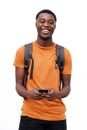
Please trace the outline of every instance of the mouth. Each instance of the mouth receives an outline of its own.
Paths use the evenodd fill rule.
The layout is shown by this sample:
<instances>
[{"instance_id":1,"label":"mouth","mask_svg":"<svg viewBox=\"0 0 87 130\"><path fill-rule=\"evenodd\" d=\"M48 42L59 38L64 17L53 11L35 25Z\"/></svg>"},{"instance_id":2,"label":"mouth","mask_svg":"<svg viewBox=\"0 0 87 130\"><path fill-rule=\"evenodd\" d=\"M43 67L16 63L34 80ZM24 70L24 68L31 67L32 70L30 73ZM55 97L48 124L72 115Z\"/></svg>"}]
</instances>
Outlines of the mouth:
<instances>
[{"instance_id":1,"label":"mouth","mask_svg":"<svg viewBox=\"0 0 87 130\"><path fill-rule=\"evenodd\" d=\"M44 28L41 32L44 34L49 34L51 32L49 30L45 29Z\"/></svg>"}]
</instances>

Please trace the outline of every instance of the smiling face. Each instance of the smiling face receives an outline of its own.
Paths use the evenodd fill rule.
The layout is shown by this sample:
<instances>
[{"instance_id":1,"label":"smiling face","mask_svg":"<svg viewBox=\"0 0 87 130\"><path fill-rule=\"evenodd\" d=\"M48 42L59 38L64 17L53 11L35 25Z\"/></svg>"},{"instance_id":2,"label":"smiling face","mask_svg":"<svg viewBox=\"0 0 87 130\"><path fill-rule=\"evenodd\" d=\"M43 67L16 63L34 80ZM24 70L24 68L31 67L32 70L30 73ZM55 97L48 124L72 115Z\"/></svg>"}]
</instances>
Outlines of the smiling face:
<instances>
[{"instance_id":1,"label":"smiling face","mask_svg":"<svg viewBox=\"0 0 87 130\"><path fill-rule=\"evenodd\" d=\"M47 39L51 38L56 26L56 22L53 15L52 15L48 13L43 13L39 14L39 15L36 21L36 26L38 34L38 37L45 40L46 39Z\"/></svg>"}]
</instances>

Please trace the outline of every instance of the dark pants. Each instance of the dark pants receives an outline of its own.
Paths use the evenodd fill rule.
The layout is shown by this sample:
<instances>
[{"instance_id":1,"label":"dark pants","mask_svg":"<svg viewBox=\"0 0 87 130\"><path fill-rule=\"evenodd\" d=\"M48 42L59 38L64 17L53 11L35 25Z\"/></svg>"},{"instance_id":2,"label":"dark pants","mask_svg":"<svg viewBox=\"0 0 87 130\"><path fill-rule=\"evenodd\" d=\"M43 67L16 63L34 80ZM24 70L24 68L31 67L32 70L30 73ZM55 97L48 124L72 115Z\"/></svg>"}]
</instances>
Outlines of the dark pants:
<instances>
[{"instance_id":1,"label":"dark pants","mask_svg":"<svg viewBox=\"0 0 87 130\"><path fill-rule=\"evenodd\" d=\"M30 118L26 116L22 116L20 121L19 130L67 130L66 125L66 120L58 121L48 121L36 119Z\"/></svg>"}]
</instances>

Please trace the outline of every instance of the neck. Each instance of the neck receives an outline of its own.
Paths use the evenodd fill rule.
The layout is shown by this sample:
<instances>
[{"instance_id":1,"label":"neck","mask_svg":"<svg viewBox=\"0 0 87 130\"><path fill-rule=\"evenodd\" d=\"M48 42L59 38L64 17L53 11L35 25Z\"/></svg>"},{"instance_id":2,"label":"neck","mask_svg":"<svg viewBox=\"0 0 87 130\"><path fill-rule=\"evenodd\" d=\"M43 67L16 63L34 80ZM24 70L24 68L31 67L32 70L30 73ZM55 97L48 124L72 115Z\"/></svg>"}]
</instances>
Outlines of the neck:
<instances>
[{"instance_id":1,"label":"neck","mask_svg":"<svg viewBox=\"0 0 87 130\"><path fill-rule=\"evenodd\" d=\"M53 45L54 44L52 40L53 39L43 39L37 38L36 42L41 46L48 47Z\"/></svg>"}]
</instances>

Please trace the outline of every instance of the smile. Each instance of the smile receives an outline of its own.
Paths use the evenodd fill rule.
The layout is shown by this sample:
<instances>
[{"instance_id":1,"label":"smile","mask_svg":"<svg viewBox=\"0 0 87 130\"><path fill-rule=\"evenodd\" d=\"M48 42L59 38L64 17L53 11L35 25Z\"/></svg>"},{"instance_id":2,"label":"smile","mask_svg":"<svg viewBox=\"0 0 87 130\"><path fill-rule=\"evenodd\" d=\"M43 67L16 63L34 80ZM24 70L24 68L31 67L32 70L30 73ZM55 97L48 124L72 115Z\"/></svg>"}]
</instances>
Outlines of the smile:
<instances>
[{"instance_id":1,"label":"smile","mask_svg":"<svg viewBox=\"0 0 87 130\"><path fill-rule=\"evenodd\" d=\"M48 34L50 31L46 29L41 31L41 32L45 34Z\"/></svg>"}]
</instances>

